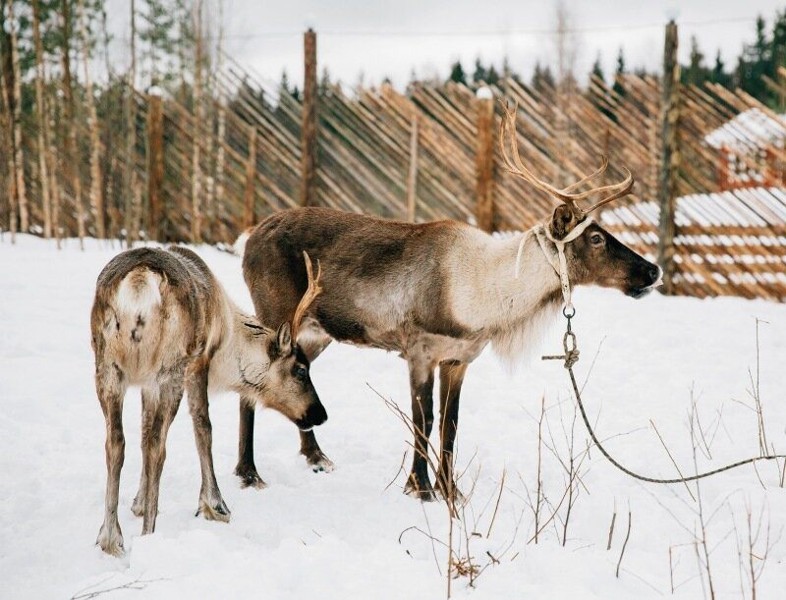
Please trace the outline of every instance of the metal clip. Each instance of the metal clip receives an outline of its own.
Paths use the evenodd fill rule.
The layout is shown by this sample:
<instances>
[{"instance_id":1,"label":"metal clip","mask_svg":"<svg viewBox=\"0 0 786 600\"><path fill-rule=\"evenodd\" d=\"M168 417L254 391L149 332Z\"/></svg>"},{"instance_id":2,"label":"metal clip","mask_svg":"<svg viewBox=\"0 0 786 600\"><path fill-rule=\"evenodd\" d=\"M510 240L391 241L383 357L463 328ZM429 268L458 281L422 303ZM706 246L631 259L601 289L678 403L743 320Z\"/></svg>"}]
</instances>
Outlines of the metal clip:
<instances>
[{"instance_id":1,"label":"metal clip","mask_svg":"<svg viewBox=\"0 0 786 600\"><path fill-rule=\"evenodd\" d=\"M564 307L563 314L567 320L567 324L566 331L563 337L563 345L564 355L546 355L542 356L542 360L564 360L564 368L569 369L579 360L579 351L577 347L576 335L572 332L571 323L572 316L575 316L575 308L572 307L572 313L568 314Z\"/></svg>"}]
</instances>

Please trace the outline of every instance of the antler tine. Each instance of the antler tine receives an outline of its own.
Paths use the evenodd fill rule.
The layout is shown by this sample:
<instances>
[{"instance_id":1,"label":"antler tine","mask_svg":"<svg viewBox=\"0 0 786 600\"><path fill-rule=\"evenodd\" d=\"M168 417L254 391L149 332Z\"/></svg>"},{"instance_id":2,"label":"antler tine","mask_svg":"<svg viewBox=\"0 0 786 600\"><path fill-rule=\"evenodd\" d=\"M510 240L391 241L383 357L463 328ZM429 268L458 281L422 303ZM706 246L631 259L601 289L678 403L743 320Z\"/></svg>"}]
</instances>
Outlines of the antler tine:
<instances>
[{"instance_id":1,"label":"antler tine","mask_svg":"<svg viewBox=\"0 0 786 600\"><path fill-rule=\"evenodd\" d=\"M573 197L545 182L536 177L523 163L518 150L518 146L516 138L516 105L512 111L504 104L505 117L502 122L502 128L500 138L500 147L505 167L510 173L523 179L539 189L546 192L559 199L565 203L571 205L574 201ZM513 151L513 159L508 154L505 142L505 137L509 138L510 145Z\"/></svg>"},{"instance_id":2,"label":"antler tine","mask_svg":"<svg viewBox=\"0 0 786 600\"><path fill-rule=\"evenodd\" d=\"M630 183L627 178L620 182L588 190L584 192L568 194L572 201L577 201L582 200L588 197L607 192L616 192L624 189Z\"/></svg>"},{"instance_id":3,"label":"antler tine","mask_svg":"<svg viewBox=\"0 0 786 600\"><path fill-rule=\"evenodd\" d=\"M308 284L305 292L296 308L291 325L291 339L296 342L302 320L306 312L317 296L321 293L322 289L319 285L319 281L321 276L321 265L319 260L317 260L317 274L314 278L312 262L307 252L303 251L306 267Z\"/></svg>"},{"instance_id":4,"label":"antler tine","mask_svg":"<svg viewBox=\"0 0 786 600\"><path fill-rule=\"evenodd\" d=\"M580 180L570 185L562 190L565 194L577 188L583 184L597 177L605 172L608 166L608 160L606 156L602 154L601 159L601 167L591 174L586 176Z\"/></svg>"},{"instance_id":5,"label":"antler tine","mask_svg":"<svg viewBox=\"0 0 786 600\"><path fill-rule=\"evenodd\" d=\"M632 174L629 170L625 168L627 175L626 179L620 183L613 186L608 186L595 190L595 192L603 191L607 191L611 188L617 188L617 191L611 195L595 203L587 209L580 209L584 214L588 214L599 207L618 198L625 196L631 193L633 186L635 182Z\"/></svg>"},{"instance_id":6,"label":"antler tine","mask_svg":"<svg viewBox=\"0 0 786 600\"><path fill-rule=\"evenodd\" d=\"M511 111L507 106L503 104L505 115L502 121L502 126L500 138L500 148L505 168L512 174L518 176L536 187L558 199L570 207L577 216L584 215L606 203L630 193L634 181L631 173L626 169L627 175L626 179L621 182L600 187L577 193L570 193L575 189L605 172L608 166L608 159L603 155L601 166L594 172L575 183L561 190L539 179L524 165L519 153L516 136L516 107ZM577 201L602 193L613 192L610 196L599 201L586 210L577 205ZM508 153L506 145L506 137L513 152L512 157Z\"/></svg>"}]
</instances>

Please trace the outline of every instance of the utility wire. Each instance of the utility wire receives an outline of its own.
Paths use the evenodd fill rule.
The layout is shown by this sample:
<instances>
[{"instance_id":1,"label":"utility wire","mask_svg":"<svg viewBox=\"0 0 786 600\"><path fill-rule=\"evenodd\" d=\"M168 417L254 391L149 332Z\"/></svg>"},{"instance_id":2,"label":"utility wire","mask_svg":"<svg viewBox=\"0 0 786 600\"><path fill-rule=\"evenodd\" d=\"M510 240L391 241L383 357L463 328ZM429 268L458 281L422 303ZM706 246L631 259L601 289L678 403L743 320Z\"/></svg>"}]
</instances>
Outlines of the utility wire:
<instances>
[{"instance_id":1,"label":"utility wire","mask_svg":"<svg viewBox=\"0 0 786 600\"><path fill-rule=\"evenodd\" d=\"M405 37L409 38L422 37L495 37L515 35L554 35L557 30L550 28L519 28L484 30L402 30L394 29L384 30L326 29L316 28L317 32L320 36L341 37ZM662 22L653 22L645 24L635 24L569 28L564 31L568 33L583 33L625 31L637 31L649 29L661 28L666 24ZM303 30L258 31L254 33L225 34L224 39L242 40L247 39L295 37L303 35ZM689 27L700 27L734 23L752 23L756 21L756 17L742 16L737 17L682 21L678 21L678 25ZM210 40L215 36L208 35L205 39ZM114 39L126 39L122 36Z\"/></svg>"},{"instance_id":2,"label":"utility wire","mask_svg":"<svg viewBox=\"0 0 786 600\"><path fill-rule=\"evenodd\" d=\"M552 28L519 28L484 30L375 30L343 30L321 29L317 28L317 33L321 36L341 36L368 37L372 36L389 37L447 37L480 36L531 35L553 35L557 31ZM628 25L615 25L592 27L578 27L565 29L566 33L580 33L639 30L664 27L665 23L661 22L653 22L648 24ZM679 21L679 25L692 27L707 26L729 23L752 23L756 21L756 17L737 17L687 21ZM283 31L259 32L252 34L236 34L237 38L277 37L302 35L303 31Z\"/></svg>"}]
</instances>

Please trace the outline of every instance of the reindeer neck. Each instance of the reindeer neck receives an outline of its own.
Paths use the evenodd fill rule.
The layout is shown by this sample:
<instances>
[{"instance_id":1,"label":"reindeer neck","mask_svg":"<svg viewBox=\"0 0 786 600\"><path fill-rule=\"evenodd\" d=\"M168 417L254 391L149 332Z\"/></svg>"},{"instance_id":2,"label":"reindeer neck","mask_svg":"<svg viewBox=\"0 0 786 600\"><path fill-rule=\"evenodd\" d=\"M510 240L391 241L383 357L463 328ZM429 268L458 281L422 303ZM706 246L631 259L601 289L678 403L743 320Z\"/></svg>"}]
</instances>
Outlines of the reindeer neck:
<instances>
[{"instance_id":1,"label":"reindeer neck","mask_svg":"<svg viewBox=\"0 0 786 600\"><path fill-rule=\"evenodd\" d=\"M248 337L244 323L248 322L257 323L254 317L243 312L227 297L223 316L222 336L211 361L209 385L212 390L219 391L240 391L243 386L243 374L241 370L251 363L257 363L259 360L250 360ZM253 357L263 356L268 357L265 351L266 337L261 333L258 340L253 340L252 344L257 344L262 351L253 353Z\"/></svg>"},{"instance_id":2,"label":"reindeer neck","mask_svg":"<svg viewBox=\"0 0 786 600\"><path fill-rule=\"evenodd\" d=\"M560 279L535 238L534 228L527 232L504 239L477 236L468 246L475 259L465 259L458 280L453 298L460 318L474 329L493 331L512 326L530 318L559 299L560 289ZM520 252L518 275L516 271L517 256Z\"/></svg>"}]
</instances>

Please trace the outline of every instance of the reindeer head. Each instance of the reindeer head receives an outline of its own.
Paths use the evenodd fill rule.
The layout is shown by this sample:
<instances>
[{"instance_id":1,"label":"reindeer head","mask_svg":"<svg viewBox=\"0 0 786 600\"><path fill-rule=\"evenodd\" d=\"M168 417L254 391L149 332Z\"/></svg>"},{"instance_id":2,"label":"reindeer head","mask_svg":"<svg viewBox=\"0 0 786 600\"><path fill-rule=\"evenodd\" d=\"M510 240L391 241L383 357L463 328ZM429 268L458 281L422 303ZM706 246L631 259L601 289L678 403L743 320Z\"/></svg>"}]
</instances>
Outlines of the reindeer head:
<instances>
[{"instance_id":1,"label":"reindeer head","mask_svg":"<svg viewBox=\"0 0 786 600\"><path fill-rule=\"evenodd\" d=\"M258 364L267 364L267 368L254 376L241 368L243 382L262 405L276 410L288 418L304 431L321 424L327 420L327 413L318 396L309 376L309 361L296 342L298 328L307 309L321 290L318 285L321 267L314 279L312 266L308 255L304 252L308 276L308 287L297 308L292 323L287 322L281 325L276 332L262 326L256 320L243 322L248 335L259 337L264 336L266 343L263 348L267 355L266 360Z\"/></svg>"},{"instance_id":2,"label":"reindeer head","mask_svg":"<svg viewBox=\"0 0 786 600\"><path fill-rule=\"evenodd\" d=\"M549 194L562 202L554 211L551 217L543 226L548 238L564 247L569 279L573 285L590 284L616 288L635 298L642 297L658 285L661 275L661 269L623 244L589 217L590 213L599 207L618 198L630 194L634 183L633 175L625 168L627 175L623 181L614 184L593 188L583 192L574 192L580 187L605 172L609 164L604 156L600 169L565 188L558 189L536 177L523 163L518 151L515 126L516 112L505 107L500 138L501 151L505 168L510 172ZM585 209L579 203L589 197L604 194L602 198ZM507 150L506 137L513 151L511 156Z\"/></svg>"}]
</instances>

